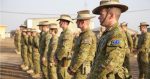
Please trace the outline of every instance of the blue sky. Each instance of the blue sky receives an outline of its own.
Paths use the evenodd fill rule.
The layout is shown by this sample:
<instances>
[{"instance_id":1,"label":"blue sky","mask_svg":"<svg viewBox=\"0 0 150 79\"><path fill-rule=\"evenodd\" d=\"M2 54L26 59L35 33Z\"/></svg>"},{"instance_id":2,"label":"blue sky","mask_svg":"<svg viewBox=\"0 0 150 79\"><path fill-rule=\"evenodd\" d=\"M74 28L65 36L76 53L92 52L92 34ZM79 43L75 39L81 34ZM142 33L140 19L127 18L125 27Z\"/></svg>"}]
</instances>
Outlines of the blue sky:
<instances>
[{"instance_id":1,"label":"blue sky","mask_svg":"<svg viewBox=\"0 0 150 79\"><path fill-rule=\"evenodd\" d=\"M59 17L60 14L64 14L64 13L72 15L73 18L77 17L76 16L76 12L80 10L87 9L91 10L98 6L100 0L0 0L0 24L3 24L8 26L7 29L7 31L13 30L18 26L24 22L27 18L35 18L52 17ZM127 12L123 13L119 21L121 22L125 21L128 22L129 28L131 28L136 30L140 29L136 26L138 26L140 22L145 21L149 23L150 25L150 4L149 6L150 0L120 0L120 2L129 6L129 10ZM98 27L99 25L99 23L97 17L94 19L93 19L95 23L95 27ZM28 13L30 14L25 14Z\"/></svg>"}]
</instances>

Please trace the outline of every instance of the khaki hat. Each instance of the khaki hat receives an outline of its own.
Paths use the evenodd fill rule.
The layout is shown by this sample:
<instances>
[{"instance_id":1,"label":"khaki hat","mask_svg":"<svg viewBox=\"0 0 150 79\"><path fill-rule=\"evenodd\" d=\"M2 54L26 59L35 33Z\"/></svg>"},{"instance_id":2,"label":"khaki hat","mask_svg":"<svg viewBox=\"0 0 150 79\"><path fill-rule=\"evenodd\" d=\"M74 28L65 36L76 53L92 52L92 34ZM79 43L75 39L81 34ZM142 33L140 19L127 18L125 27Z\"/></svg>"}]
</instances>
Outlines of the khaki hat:
<instances>
[{"instance_id":1,"label":"khaki hat","mask_svg":"<svg viewBox=\"0 0 150 79\"><path fill-rule=\"evenodd\" d=\"M89 10L83 10L76 12L78 13L77 18L74 19L91 19L95 17L96 16L92 16L91 17L90 12Z\"/></svg>"},{"instance_id":2,"label":"khaki hat","mask_svg":"<svg viewBox=\"0 0 150 79\"><path fill-rule=\"evenodd\" d=\"M27 32L27 29L24 29L21 31L26 32Z\"/></svg>"},{"instance_id":3,"label":"khaki hat","mask_svg":"<svg viewBox=\"0 0 150 79\"><path fill-rule=\"evenodd\" d=\"M124 22L123 22L119 25L122 26L127 26L128 23Z\"/></svg>"},{"instance_id":4,"label":"khaki hat","mask_svg":"<svg viewBox=\"0 0 150 79\"><path fill-rule=\"evenodd\" d=\"M22 27L26 28L28 27L24 24L22 24L18 27Z\"/></svg>"},{"instance_id":5,"label":"khaki hat","mask_svg":"<svg viewBox=\"0 0 150 79\"><path fill-rule=\"evenodd\" d=\"M27 28L27 32L31 32L32 30L32 28Z\"/></svg>"},{"instance_id":6,"label":"khaki hat","mask_svg":"<svg viewBox=\"0 0 150 79\"><path fill-rule=\"evenodd\" d=\"M56 23L51 23L50 25L50 29L58 29L58 27Z\"/></svg>"},{"instance_id":7,"label":"khaki hat","mask_svg":"<svg viewBox=\"0 0 150 79\"><path fill-rule=\"evenodd\" d=\"M101 0L100 3L100 5L94 9L93 8L93 12L92 10L93 14L95 14L99 15L99 12L101 9L107 7L105 8L110 7L115 7L120 8L122 13L128 10L128 6L127 6L123 4L119 3L119 0Z\"/></svg>"},{"instance_id":8,"label":"khaki hat","mask_svg":"<svg viewBox=\"0 0 150 79\"><path fill-rule=\"evenodd\" d=\"M56 21L62 20L66 20L70 22L72 22L72 18L68 15L66 14L62 14L61 16L60 14L60 18Z\"/></svg>"},{"instance_id":9,"label":"khaki hat","mask_svg":"<svg viewBox=\"0 0 150 79\"><path fill-rule=\"evenodd\" d=\"M40 30L38 29L32 29L31 32L35 32L40 33Z\"/></svg>"},{"instance_id":10,"label":"khaki hat","mask_svg":"<svg viewBox=\"0 0 150 79\"><path fill-rule=\"evenodd\" d=\"M47 21L43 21L39 22L39 25L36 26L49 26L50 23Z\"/></svg>"},{"instance_id":11,"label":"khaki hat","mask_svg":"<svg viewBox=\"0 0 150 79\"><path fill-rule=\"evenodd\" d=\"M145 22L141 22L139 27L142 26L149 26L149 24Z\"/></svg>"}]
</instances>

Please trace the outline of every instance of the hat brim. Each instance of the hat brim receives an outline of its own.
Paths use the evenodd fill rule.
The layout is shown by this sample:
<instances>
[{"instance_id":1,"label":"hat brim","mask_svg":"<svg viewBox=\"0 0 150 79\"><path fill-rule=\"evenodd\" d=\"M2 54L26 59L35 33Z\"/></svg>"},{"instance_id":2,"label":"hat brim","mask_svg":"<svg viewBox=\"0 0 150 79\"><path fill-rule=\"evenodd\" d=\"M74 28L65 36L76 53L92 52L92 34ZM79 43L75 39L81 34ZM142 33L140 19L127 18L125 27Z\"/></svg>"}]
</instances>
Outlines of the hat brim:
<instances>
[{"instance_id":1,"label":"hat brim","mask_svg":"<svg viewBox=\"0 0 150 79\"><path fill-rule=\"evenodd\" d=\"M68 21L74 23L70 20L64 19L57 19L57 21L63 20Z\"/></svg>"},{"instance_id":2,"label":"hat brim","mask_svg":"<svg viewBox=\"0 0 150 79\"><path fill-rule=\"evenodd\" d=\"M150 25L146 24L144 25L140 25L139 27L143 26L147 26L148 27Z\"/></svg>"},{"instance_id":3,"label":"hat brim","mask_svg":"<svg viewBox=\"0 0 150 79\"><path fill-rule=\"evenodd\" d=\"M39 26L49 26L49 24L44 24L46 25L36 25Z\"/></svg>"},{"instance_id":4,"label":"hat brim","mask_svg":"<svg viewBox=\"0 0 150 79\"><path fill-rule=\"evenodd\" d=\"M122 13L128 10L128 7L125 5L118 3L114 2L116 3L113 2L111 2L97 7L94 9L93 9L92 13L98 15L99 15L99 11L103 8L114 7L120 8Z\"/></svg>"},{"instance_id":5,"label":"hat brim","mask_svg":"<svg viewBox=\"0 0 150 79\"><path fill-rule=\"evenodd\" d=\"M90 16L92 17L81 17L73 19L74 20L79 20L90 19L95 18L95 16Z\"/></svg>"}]
</instances>

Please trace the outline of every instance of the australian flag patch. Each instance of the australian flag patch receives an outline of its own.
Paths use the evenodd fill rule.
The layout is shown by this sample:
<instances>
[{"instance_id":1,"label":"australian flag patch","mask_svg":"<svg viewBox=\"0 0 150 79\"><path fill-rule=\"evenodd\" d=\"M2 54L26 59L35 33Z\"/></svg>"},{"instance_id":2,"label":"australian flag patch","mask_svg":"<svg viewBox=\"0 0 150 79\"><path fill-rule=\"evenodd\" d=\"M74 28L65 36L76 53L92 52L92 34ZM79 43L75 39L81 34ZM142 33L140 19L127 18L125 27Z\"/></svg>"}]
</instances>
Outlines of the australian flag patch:
<instances>
[{"instance_id":1,"label":"australian flag patch","mask_svg":"<svg viewBox=\"0 0 150 79\"><path fill-rule=\"evenodd\" d=\"M112 43L114 45L120 44L120 40L113 40Z\"/></svg>"}]
</instances>

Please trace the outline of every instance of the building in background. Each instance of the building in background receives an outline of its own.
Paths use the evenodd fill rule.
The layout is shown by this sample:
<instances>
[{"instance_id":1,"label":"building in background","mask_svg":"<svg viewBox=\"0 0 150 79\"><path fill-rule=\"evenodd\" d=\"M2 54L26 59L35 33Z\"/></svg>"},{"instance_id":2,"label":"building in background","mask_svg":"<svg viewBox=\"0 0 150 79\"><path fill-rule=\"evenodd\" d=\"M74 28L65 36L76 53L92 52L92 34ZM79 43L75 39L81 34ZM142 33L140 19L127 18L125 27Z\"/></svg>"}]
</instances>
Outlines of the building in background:
<instances>
[{"instance_id":1,"label":"building in background","mask_svg":"<svg viewBox=\"0 0 150 79\"><path fill-rule=\"evenodd\" d=\"M47 18L30 18L25 21L25 25L26 23L28 28L32 28L39 29L39 27L37 25L40 23L38 22L45 21L49 21L51 23L56 23L57 24L59 28L58 30L58 34L59 36L62 30L59 26L59 21L57 21L58 17L51 17ZM72 21L74 22L69 24L69 28L74 34L78 34L80 31L80 30L78 27L77 29L76 20L74 20ZM90 26L91 29L93 29L94 25L94 23L95 22L91 21Z\"/></svg>"},{"instance_id":2,"label":"building in background","mask_svg":"<svg viewBox=\"0 0 150 79\"><path fill-rule=\"evenodd\" d=\"M6 28L8 28L4 25L1 25L0 23L0 39L5 39L6 35Z\"/></svg>"}]
</instances>

